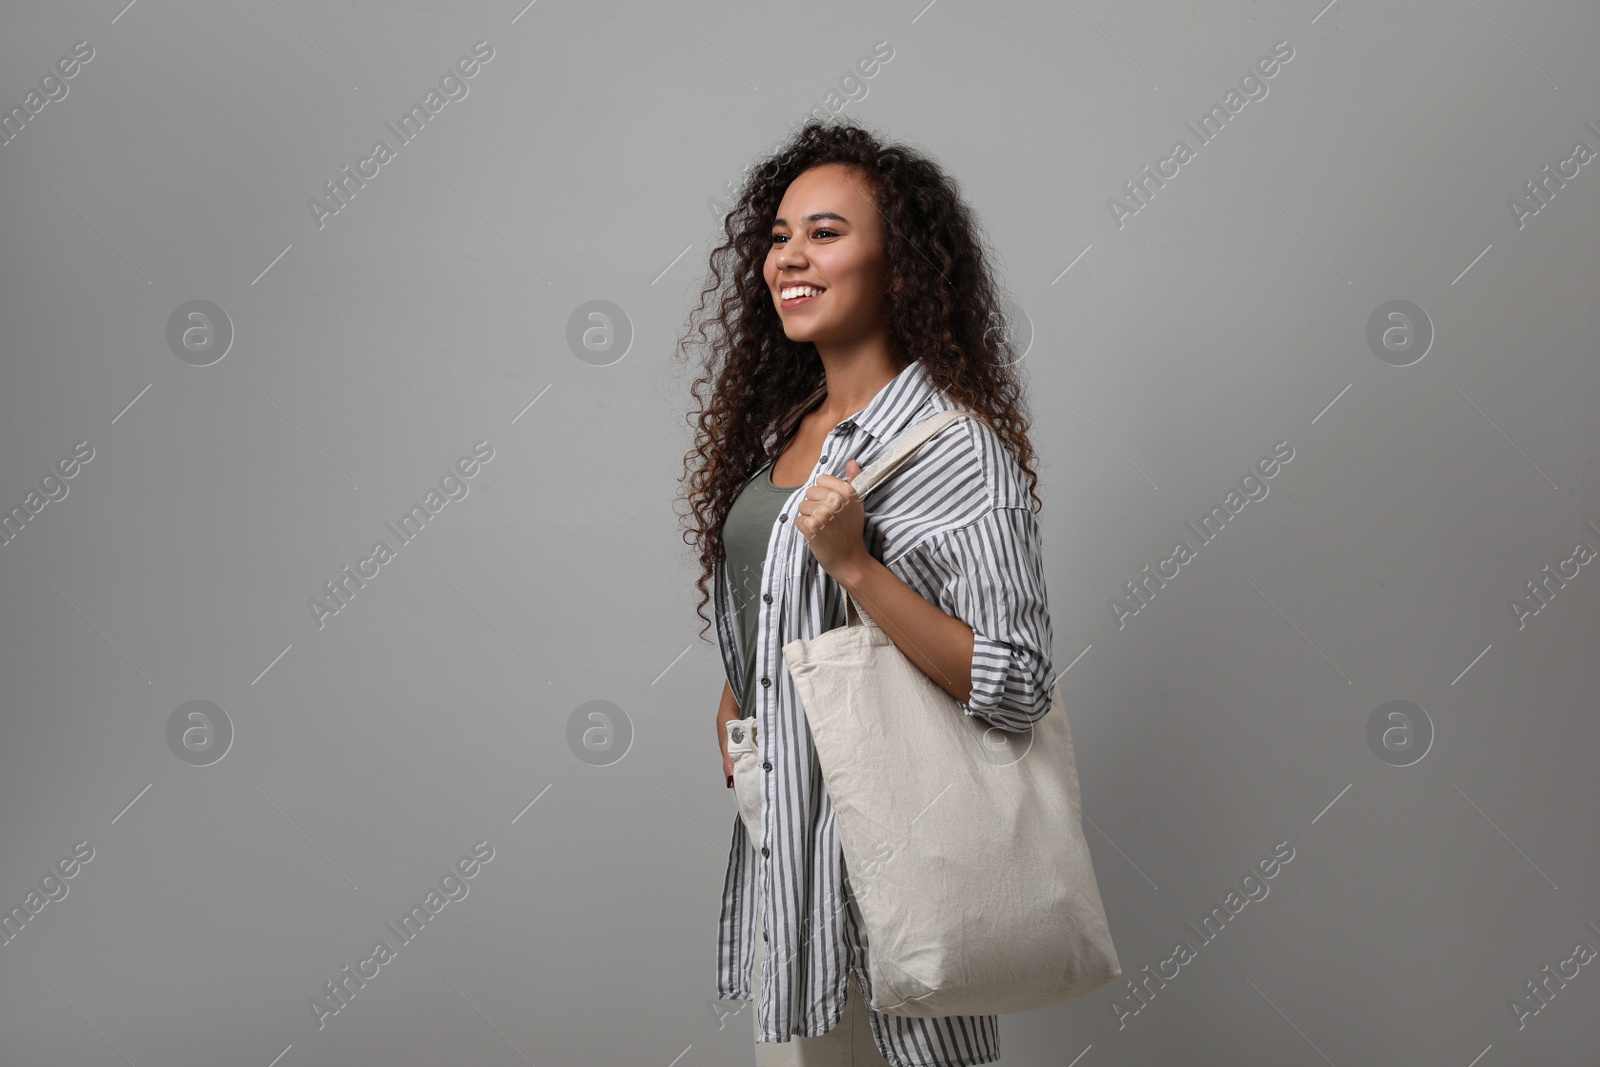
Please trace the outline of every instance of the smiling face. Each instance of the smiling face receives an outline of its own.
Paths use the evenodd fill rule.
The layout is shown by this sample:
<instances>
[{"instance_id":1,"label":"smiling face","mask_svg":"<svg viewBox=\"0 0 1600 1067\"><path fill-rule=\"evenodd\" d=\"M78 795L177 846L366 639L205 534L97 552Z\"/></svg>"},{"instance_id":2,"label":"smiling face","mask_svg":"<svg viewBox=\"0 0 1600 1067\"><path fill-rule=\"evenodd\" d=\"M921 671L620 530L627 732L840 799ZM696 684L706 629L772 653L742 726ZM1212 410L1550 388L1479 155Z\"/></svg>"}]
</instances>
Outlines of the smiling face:
<instances>
[{"instance_id":1,"label":"smiling face","mask_svg":"<svg viewBox=\"0 0 1600 1067\"><path fill-rule=\"evenodd\" d=\"M772 242L764 264L764 276L789 340L822 344L849 344L887 328L886 290L889 276L882 219L864 176L840 164L824 164L804 171L791 182L780 201L772 228ZM823 292L784 300L785 289L807 284Z\"/></svg>"}]
</instances>

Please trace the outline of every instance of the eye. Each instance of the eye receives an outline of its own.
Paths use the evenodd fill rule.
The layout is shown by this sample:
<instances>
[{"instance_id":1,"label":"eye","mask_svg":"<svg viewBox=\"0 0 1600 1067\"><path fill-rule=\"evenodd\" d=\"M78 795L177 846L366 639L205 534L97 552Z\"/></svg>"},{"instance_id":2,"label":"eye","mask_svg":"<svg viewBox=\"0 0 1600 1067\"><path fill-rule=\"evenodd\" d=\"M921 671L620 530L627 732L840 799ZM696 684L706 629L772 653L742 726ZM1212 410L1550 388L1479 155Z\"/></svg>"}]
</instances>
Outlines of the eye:
<instances>
[{"instance_id":1,"label":"eye","mask_svg":"<svg viewBox=\"0 0 1600 1067\"><path fill-rule=\"evenodd\" d=\"M834 236L842 235L837 231L825 228L821 228L813 232L813 237L819 237L823 235ZM774 245L788 239L787 235L775 233L771 235Z\"/></svg>"}]
</instances>

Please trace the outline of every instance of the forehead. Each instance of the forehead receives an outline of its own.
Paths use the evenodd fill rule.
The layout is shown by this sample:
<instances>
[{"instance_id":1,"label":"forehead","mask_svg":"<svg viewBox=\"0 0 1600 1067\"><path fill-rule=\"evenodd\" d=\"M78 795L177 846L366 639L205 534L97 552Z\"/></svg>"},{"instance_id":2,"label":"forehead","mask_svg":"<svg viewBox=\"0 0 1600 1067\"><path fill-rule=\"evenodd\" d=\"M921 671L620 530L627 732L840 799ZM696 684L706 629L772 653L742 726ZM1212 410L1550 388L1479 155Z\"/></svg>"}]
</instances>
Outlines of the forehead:
<instances>
[{"instance_id":1,"label":"forehead","mask_svg":"<svg viewBox=\"0 0 1600 1067\"><path fill-rule=\"evenodd\" d=\"M853 224L871 225L876 213L869 185L859 173L840 164L826 164L809 169L796 177L787 188L778 207L778 217L789 225L799 224L812 215L834 213L835 217L841 215Z\"/></svg>"}]
</instances>

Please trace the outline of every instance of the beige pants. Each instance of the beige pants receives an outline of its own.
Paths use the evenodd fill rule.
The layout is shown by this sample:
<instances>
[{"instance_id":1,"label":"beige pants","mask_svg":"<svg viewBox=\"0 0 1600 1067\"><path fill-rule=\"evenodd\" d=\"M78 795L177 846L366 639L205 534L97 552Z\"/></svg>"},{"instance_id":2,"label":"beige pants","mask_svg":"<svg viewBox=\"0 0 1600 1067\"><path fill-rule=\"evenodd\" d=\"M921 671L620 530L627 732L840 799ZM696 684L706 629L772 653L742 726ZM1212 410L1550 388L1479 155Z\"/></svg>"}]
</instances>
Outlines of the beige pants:
<instances>
[{"instance_id":1,"label":"beige pants","mask_svg":"<svg viewBox=\"0 0 1600 1067\"><path fill-rule=\"evenodd\" d=\"M873 1040L867 1009L858 985L847 982L846 1003L838 1026L819 1037L791 1036L787 1042L755 1042L755 1067L890 1067ZM761 778L764 774L753 717L726 721L729 753L733 761L734 789L747 834L759 858L762 803ZM758 905L751 1011L754 1018L761 995L761 979L765 956L764 926ZM759 1038L759 1026L753 1022L753 1028Z\"/></svg>"}]
</instances>

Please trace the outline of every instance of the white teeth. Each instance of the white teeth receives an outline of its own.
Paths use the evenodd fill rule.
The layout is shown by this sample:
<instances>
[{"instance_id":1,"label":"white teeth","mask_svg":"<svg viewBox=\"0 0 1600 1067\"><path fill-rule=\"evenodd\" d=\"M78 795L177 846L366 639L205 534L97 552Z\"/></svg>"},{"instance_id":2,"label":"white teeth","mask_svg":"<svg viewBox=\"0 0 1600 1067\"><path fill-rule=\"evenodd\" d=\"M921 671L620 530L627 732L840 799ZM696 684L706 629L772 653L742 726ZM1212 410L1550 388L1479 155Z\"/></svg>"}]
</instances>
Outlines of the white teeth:
<instances>
[{"instance_id":1,"label":"white teeth","mask_svg":"<svg viewBox=\"0 0 1600 1067\"><path fill-rule=\"evenodd\" d=\"M781 299L788 300L801 296L807 296L820 294L823 290L814 287L806 286L797 286L795 287L787 287L781 290Z\"/></svg>"}]
</instances>

